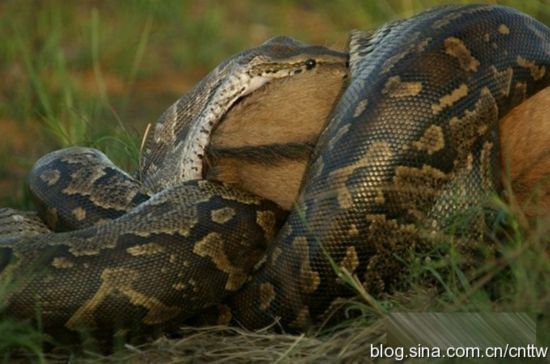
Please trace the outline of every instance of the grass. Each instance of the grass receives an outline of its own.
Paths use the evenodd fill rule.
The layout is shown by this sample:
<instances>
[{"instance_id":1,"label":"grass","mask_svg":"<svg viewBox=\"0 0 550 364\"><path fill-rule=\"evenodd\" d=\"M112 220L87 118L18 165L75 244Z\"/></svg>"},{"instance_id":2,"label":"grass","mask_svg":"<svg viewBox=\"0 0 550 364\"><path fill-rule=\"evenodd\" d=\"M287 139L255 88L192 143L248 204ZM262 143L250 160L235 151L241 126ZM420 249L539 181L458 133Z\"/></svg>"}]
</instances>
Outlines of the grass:
<instances>
[{"instance_id":1,"label":"grass","mask_svg":"<svg viewBox=\"0 0 550 364\"><path fill-rule=\"evenodd\" d=\"M37 158L50 150L74 144L93 146L102 150L119 165L130 171L136 170L142 133L168 106L221 61L237 51L254 46L274 35L285 34L310 42L344 49L349 29L373 28L390 19L411 15L423 9L453 1L434 1L390 0L382 1L336 0L330 2L283 0L256 3L250 0L218 1L133 0L122 2L86 2L8 0L0 3L0 71L2 81L0 102L0 206L31 208L24 184L26 175ZM109 358L89 353L87 361L180 361L184 358L213 361L312 362L318 360L351 361L367 357L366 342L380 340L380 319L390 310L445 310L516 311L527 312L537 319L540 342L550 345L550 265L548 257L548 221L525 222L520 213L497 201L501 217L509 221L512 228L499 237L499 257L478 268L469 279L458 267L459 256L449 244L429 255L419 256L411 265L410 290L402 295L372 298L353 277L340 272L359 295L354 306L363 316L339 331L324 332L313 336L274 335L268 332L252 333L223 328L185 329L186 337L178 340L161 339L141 347L126 347ZM0 360L9 361L15 347L34 361L46 361L42 348L43 336L23 324L7 320L0 322ZM501 2L527 12L550 25L550 5L543 0L533 1L510 0ZM422 284L428 276L442 294L435 296Z\"/></svg>"}]
</instances>

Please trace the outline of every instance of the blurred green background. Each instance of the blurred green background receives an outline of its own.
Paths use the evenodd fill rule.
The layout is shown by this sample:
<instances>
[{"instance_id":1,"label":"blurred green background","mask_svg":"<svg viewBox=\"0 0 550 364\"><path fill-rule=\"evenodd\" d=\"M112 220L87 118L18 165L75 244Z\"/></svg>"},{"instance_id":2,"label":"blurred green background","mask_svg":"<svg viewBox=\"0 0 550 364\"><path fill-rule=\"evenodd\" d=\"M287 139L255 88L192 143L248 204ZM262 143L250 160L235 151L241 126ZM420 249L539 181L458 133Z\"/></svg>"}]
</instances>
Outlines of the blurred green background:
<instances>
[{"instance_id":1,"label":"blurred green background","mask_svg":"<svg viewBox=\"0 0 550 364\"><path fill-rule=\"evenodd\" d=\"M88 145L102 149L117 163L130 171L135 170L142 135L147 123L154 122L165 109L217 64L234 53L256 45L275 35L289 35L304 41L341 49L345 48L348 31L355 28L374 28L391 19L409 16L423 9L455 1L371 0L335 0L331 1L297 0L258 1L249 0L217 1L131 0L123 1L3 0L0 7L0 206L29 207L24 182L29 169L37 158L48 151L73 144ZM506 4L527 12L546 23L550 23L550 0L511 0L484 2Z\"/></svg>"}]
</instances>

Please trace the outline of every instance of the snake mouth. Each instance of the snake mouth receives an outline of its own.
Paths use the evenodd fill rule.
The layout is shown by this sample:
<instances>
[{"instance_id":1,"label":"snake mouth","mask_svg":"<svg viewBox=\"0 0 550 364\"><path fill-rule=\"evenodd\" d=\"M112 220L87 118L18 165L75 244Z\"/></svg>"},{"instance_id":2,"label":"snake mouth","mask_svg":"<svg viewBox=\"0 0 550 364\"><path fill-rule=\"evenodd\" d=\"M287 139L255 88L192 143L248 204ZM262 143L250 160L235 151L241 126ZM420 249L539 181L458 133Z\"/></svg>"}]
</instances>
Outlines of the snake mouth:
<instances>
[{"instance_id":1,"label":"snake mouth","mask_svg":"<svg viewBox=\"0 0 550 364\"><path fill-rule=\"evenodd\" d=\"M264 89L267 85L280 83L298 78L303 75L313 73L321 67L341 66L347 59L345 55L334 51L336 54L321 62L317 62L312 59L302 60L295 62L277 62L273 63L258 61L254 64L255 57L246 65L241 64L231 65L228 69L222 68L225 73L221 79L217 73L213 73L200 83L199 89L203 89L205 85L211 84L211 89L201 101L203 107L191 123L182 148L183 175L181 180L203 179L204 175L206 149L215 131L223 121L224 116L237 105L242 104L244 97ZM293 96L289 95L291 103Z\"/></svg>"}]
</instances>

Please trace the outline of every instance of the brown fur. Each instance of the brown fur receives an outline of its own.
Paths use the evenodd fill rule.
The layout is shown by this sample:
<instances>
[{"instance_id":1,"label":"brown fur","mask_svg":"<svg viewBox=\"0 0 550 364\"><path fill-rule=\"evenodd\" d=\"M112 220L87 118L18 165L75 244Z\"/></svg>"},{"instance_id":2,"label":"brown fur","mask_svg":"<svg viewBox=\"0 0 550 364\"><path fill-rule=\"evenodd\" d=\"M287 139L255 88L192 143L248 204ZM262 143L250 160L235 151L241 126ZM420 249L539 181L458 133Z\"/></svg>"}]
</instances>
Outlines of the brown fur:
<instances>
[{"instance_id":1,"label":"brown fur","mask_svg":"<svg viewBox=\"0 0 550 364\"><path fill-rule=\"evenodd\" d=\"M321 69L268 85L243 100L230 111L214 135L209 151L210 168L207 178L216 179L239 185L245 189L276 202L288 210L296 198L309 157L316 140L342 90L345 70L343 63L340 67ZM550 88L546 88L516 107L501 123L500 132L502 151L501 160L504 184L511 187L510 201L525 211L528 216L547 214L550 209Z\"/></svg>"},{"instance_id":2,"label":"brown fur","mask_svg":"<svg viewBox=\"0 0 550 364\"><path fill-rule=\"evenodd\" d=\"M208 153L209 166L207 178L219 180L238 185L242 188L274 201L284 208L289 209L296 198L307 163L316 140L341 92L347 72L344 59L341 64L321 66L290 78L272 82L244 99L232 108L215 132Z\"/></svg>"},{"instance_id":3,"label":"brown fur","mask_svg":"<svg viewBox=\"0 0 550 364\"><path fill-rule=\"evenodd\" d=\"M550 213L550 86L528 99L512 110L502 122L500 128L500 140L502 148L502 156L501 160L504 184L512 189L513 193L510 197L511 202L515 204L529 216L546 214Z\"/></svg>"}]
</instances>

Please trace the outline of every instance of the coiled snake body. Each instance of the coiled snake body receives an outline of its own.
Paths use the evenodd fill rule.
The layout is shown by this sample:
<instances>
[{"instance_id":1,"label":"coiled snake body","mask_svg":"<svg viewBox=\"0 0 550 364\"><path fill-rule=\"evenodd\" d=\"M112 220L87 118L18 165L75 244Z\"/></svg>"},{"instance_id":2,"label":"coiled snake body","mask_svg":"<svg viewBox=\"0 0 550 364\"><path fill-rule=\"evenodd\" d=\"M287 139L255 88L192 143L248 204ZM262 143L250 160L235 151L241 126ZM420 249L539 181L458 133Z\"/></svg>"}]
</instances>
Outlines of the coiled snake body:
<instances>
[{"instance_id":1,"label":"coiled snake body","mask_svg":"<svg viewBox=\"0 0 550 364\"><path fill-rule=\"evenodd\" d=\"M333 266L342 267L357 275L368 290L376 294L398 282L404 259L426 244L426 234L437 230L458 236L456 241L475 242L483 230L483 213L475 209L489 190L497 188L498 122L516 104L550 84L550 32L544 25L510 8L472 5L436 8L406 20L386 24L373 33L353 31L349 46L349 82L316 145L297 200L285 222L283 213L272 203L230 187L202 180L204 150L216 123L237 99L275 78L292 76L326 63L342 63L345 55L318 47L309 47L287 38L278 38L226 61L165 113L148 137L139 182L106 163L103 156L87 148L74 148L44 157L33 169L31 185L40 200L39 206L50 226L63 225L81 229L62 233L48 233L30 216L5 209L0 218L6 232L0 239L0 279L11 288L4 311L22 318L34 318L38 312L47 331L86 328L108 330L118 327L161 328L177 324L205 308L223 301L234 321L249 328L260 328L278 318L284 327L300 329L320 320L339 299L353 292L338 279ZM455 216L472 210L477 227L466 232L453 230ZM62 207L49 204L63 195ZM83 198L94 207L83 208ZM19 228L8 224L16 218Z\"/></svg>"}]
</instances>

